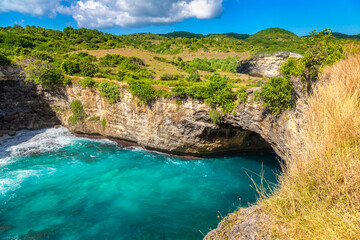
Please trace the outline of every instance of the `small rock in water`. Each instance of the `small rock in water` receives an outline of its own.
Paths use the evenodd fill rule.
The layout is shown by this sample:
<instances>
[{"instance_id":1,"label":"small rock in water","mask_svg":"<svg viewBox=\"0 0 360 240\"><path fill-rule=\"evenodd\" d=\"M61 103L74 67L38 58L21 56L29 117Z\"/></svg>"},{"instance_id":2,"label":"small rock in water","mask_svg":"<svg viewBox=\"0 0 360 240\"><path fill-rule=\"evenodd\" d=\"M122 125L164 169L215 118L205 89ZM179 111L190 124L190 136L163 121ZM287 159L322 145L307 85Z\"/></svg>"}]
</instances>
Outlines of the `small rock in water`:
<instances>
[{"instance_id":1,"label":"small rock in water","mask_svg":"<svg viewBox=\"0 0 360 240\"><path fill-rule=\"evenodd\" d=\"M9 132L8 130L8 135L11 136L15 136L16 135L16 131L12 130L10 130Z\"/></svg>"}]
</instances>

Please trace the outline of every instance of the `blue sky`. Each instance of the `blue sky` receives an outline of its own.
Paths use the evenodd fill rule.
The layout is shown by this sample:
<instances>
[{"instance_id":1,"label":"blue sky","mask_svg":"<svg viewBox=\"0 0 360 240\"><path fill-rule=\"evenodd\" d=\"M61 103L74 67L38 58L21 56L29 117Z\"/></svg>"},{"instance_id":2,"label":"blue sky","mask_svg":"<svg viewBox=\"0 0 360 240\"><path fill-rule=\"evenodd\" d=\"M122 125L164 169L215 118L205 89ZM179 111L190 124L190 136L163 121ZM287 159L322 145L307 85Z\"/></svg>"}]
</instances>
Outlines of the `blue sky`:
<instances>
[{"instance_id":1,"label":"blue sky","mask_svg":"<svg viewBox=\"0 0 360 240\"><path fill-rule=\"evenodd\" d=\"M61 30L67 26L95 28L105 32L117 34L126 34L142 32L163 33L175 31L186 31L206 34L232 32L253 34L260 30L271 27L280 27L294 32L299 35L304 35L315 29L320 30L330 27L333 31L351 34L360 34L360 0L344 0L340 1L330 0L232 0L113 0L111 4L106 0L0 0L0 26L10 26L17 24L23 26L32 25Z\"/></svg>"}]
</instances>

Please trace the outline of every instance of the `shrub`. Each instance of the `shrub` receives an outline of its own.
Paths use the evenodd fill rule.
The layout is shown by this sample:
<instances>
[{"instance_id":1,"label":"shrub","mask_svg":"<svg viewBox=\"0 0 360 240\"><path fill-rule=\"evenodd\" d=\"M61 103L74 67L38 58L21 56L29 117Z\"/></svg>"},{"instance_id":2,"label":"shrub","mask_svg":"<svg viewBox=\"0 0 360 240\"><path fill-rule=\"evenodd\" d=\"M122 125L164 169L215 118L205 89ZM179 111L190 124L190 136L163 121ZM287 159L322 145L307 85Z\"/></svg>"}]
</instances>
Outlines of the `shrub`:
<instances>
[{"instance_id":1,"label":"shrub","mask_svg":"<svg viewBox=\"0 0 360 240\"><path fill-rule=\"evenodd\" d=\"M128 83L129 85L129 89L131 93L133 96L137 96L140 100L142 102L145 104L148 104L155 99L156 95L155 91L152 86L148 83L140 80L133 80Z\"/></svg>"},{"instance_id":2,"label":"shrub","mask_svg":"<svg viewBox=\"0 0 360 240\"><path fill-rule=\"evenodd\" d=\"M72 75L73 75L80 72L80 67L78 62L73 60L64 60L61 65L62 70L67 74Z\"/></svg>"},{"instance_id":3,"label":"shrub","mask_svg":"<svg viewBox=\"0 0 360 240\"><path fill-rule=\"evenodd\" d=\"M292 75L293 76L303 76L304 74L305 66L303 60L301 59L288 58L287 61L285 61L281 67L280 71L283 75L286 78L290 79Z\"/></svg>"},{"instance_id":4,"label":"shrub","mask_svg":"<svg viewBox=\"0 0 360 240\"><path fill-rule=\"evenodd\" d=\"M199 75L198 71L193 71L187 78L188 81L195 82L199 82L201 81L200 74Z\"/></svg>"},{"instance_id":5,"label":"shrub","mask_svg":"<svg viewBox=\"0 0 360 240\"><path fill-rule=\"evenodd\" d=\"M86 114L83 108L83 106L80 100L74 100L73 102L72 100L71 106L72 114L73 114L69 119L72 125L76 125L76 123L83 120L86 116Z\"/></svg>"},{"instance_id":6,"label":"shrub","mask_svg":"<svg viewBox=\"0 0 360 240\"><path fill-rule=\"evenodd\" d=\"M114 67L122 62L125 58L124 56L117 54L107 54L107 55L101 58L99 63L101 66L110 67Z\"/></svg>"},{"instance_id":7,"label":"shrub","mask_svg":"<svg viewBox=\"0 0 360 240\"><path fill-rule=\"evenodd\" d=\"M332 36L332 32L329 28L319 32L314 31L309 34L311 35L308 39L308 48L303 59L304 65L309 70L307 79L312 78L316 80L318 77L319 71L321 71L324 66L333 64L343 58L343 54L344 42L334 39L336 38Z\"/></svg>"},{"instance_id":8,"label":"shrub","mask_svg":"<svg viewBox=\"0 0 360 240\"><path fill-rule=\"evenodd\" d=\"M175 98L179 98L181 99L186 97L186 88L184 87L178 86L171 89L172 96L177 97Z\"/></svg>"},{"instance_id":9,"label":"shrub","mask_svg":"<svg viewBox=\"0 0 360 240\"><path fill-rule=\"evenodd\" d=\"M63 83L64 79L64 77L61 71L53 66L53 65L46 61L30 59L26 59L26 67L24 67L25 81L33 82L37 84L39 84L45 87L46 88L50 88L55 86L56 85Z\"/></svg>"},{"instance_id":10,"label":"shrub","mask_svg":"<svg viewBox=\"0 0 360 240\"><path fill-rule=\"evenodd\" d=\"M256 93L257 97L261 98L263 102L263 106L269 109L275 114L279 114L283 109L287 109L292 108L294 104L292 100L293 87L289 79L280 77L273 77L262 87L260 91Z\"/></svg>"},{"instance_id":11,"label":"shrub","mask_svg":"<svg viewBox=\"0 0 360 240\"><path fill-rule=\"evenodd\" d=\"M104 130L106 127L106 119L103 119L101 122L101 123L103 127Z\"/></svg>"},{"instance_id":12,"label":"shrub","mask_svg":"<svg viewBox=\"0 0 360 240\"><path fill-rule=\"evenodd\" d=\"M231 86L226 82L226 80L219 75L212 75L209 82L207 83L206 87L207 91L207 95L205 101L206 102L210 104L210 106L219 106L221 107L223 112L231 112L234 107L234 101L236 97L236 95L232 90Z\"/></svg>"},{"instance_id":13,"label":"shrub","mask_svg":"<svg viewBox=\"0 0 360 240\"><path fill-rule=\"evenodd\" d=\"M167 81L168 80L178 80L180 76L177 74L163 73L165 74L161 75L160 79L163 80Z\"/></svg>"},{"instance_id":14,"label":"shrub","mask_svg":"<svg viewBox=\"0 0 360 240\"><path fill-rule=\"evenodd\" d=\"M101 95L105 97L110 104L113 103L115 103L120 97L121 93L118 87L115 83L106 81L103 81L98 84L97 85Z\"/></svg>"},{"instance_id":15,"label":"shrub","mask_svg":"<svg viewBox=\"0 0 360 240\"><path fill-rule=\"evenodd\" d=\"M211 108L209 112L209 116L210 120L214 125L218 124L222 122L222 116L216 109L212 108Z\"/></svg>"},{"instance_id":16,"label":"shrub","mask_svg":"<svg viewBox=\"0 0 360 240\"><path fill-rule=\"evenodd\" d=\"M248 97L248 95L246 91L246 89L243 85L237 92L238 100L239 98L239 103L245 103Z\"/></svg>"},{"instance_id":17,"label":"shrub","mask_svg":"<svg viewBox=\"0 0 360 240\"><path fill-rule=\"evenodd\" d=\"M95 86L95 82L96 83L91 77L86 77L80 81L80 83L82 86L82 87L86 88Z\"/></svg>"},{"instance_id":18,"label":"shrub","mask_svg":"<svg viewBox=\"0 0 360 240\"><path fill-rule=\"evenodd\" d=\"M75 75L77 74L83 76L89 76L91 77L95 75L99 70L99 68L94 64L88 61L81 61L70 59L66 60L64 60L61 65L61 67L65 73L69 74L70 75Z\"/></svg>"}]
</instances>

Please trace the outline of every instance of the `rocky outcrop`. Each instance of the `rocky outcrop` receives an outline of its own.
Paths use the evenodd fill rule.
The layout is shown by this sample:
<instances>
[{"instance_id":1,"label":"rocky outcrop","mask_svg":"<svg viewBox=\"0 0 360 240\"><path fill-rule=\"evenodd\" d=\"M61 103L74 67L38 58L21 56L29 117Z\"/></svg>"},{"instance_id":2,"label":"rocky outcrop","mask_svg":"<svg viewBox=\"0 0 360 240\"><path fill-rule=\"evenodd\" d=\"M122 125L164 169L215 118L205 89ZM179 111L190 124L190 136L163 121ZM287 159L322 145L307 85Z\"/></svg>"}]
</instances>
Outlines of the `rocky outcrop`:
<instances>
[{"instance_id":1,"label":"rocky outcrop","mask_svg":"<svg viewBox=\"0 0 360 240\"><path fill-rule=\"evenodd\" d=\"M227 216L221 221L216 229L211 231L205 236L204 240L218 240L222 239L235 240L250 240L271 239L270 234L264 230L264 225L268 225L271 224L271 217L262 212L259 206L254 205L254 206L248 208L244 208L232 213Z\"/></svg>"},{"instance_id":2,"label":"rocky outcrop","mask_svg":"<svg viewBox=\"0 0 360 240\"><path fill-rule=\"evenodd\" d=\"M223 123L219 125L212 124L208 116L209 108L204 102L191 99L184 100L179 106L174 99L160 98L150 105L138 104L138 100L133 98L127 89L122 89L122 97L117 103L109 104L105 98L101 96L96 88L82 88L79 84L67 88L65 93L45 92L44 97L53 109L57 109L57 115L61 122L73 132L87 134L98 134L106 137L130 141L150 149L154 149L180 155L192 155L199 156L218 153L260 151L270 150L270 146L280 156L285 158L289 142L293 139L293 135L298 126L298 118L299 108L286 111L280 116L275 116L262 107L261 103L253 101L254 95L252 90L248 90L249 96L247 103L239 105L235 110L235 114L231 113L224 117ZM87 117L74 125L68 120L72 114L70 107L72 101L77 99L81 101Z\"/></svg>"},{"instance_id":3,"label":"rocky outcrop","mask_svg":"<svg viewBox=\"0 0 360 240\"><path fill-rule=\"evenodd\" d=\"M240 62L237 71L239 73L248 74L252 76L261 77L263 76L268 77L276 77L281 76L279 70L281 66L287 58L302 58L302 55L290 52L280 52L272 54L262 54Z\"/></svg>"}]
</instances>

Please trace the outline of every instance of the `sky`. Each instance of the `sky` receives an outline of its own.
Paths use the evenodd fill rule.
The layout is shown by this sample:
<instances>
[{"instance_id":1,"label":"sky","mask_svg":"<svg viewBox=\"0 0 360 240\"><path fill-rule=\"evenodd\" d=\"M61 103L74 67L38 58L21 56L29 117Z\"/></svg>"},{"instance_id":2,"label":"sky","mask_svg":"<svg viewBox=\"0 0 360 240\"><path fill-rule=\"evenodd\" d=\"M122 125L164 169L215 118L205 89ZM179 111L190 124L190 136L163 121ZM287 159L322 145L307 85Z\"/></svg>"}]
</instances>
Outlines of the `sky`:
<instances>
[{"instance_id":1,"label":"sky","mask_svg":"<svg viewBox=\"0 0 360 240\"><path fill-rule=\"evenodd\" d=\"M291 31L300 36L305 35L315 29L320 30L329 28L336 32L340 32L348 34L360 34L360 0L232 0L0 0L0 26L12 26L17 23L22 26L31 25L60 30L68 26L76 28L83 27L95 29L114 34L128 34L144 32L163 33L178 31L185 31L204 34L215 33L225 33L229 32L253 34L261 30L272 27L280 27Z\"/></svg>"}]
</instances>

